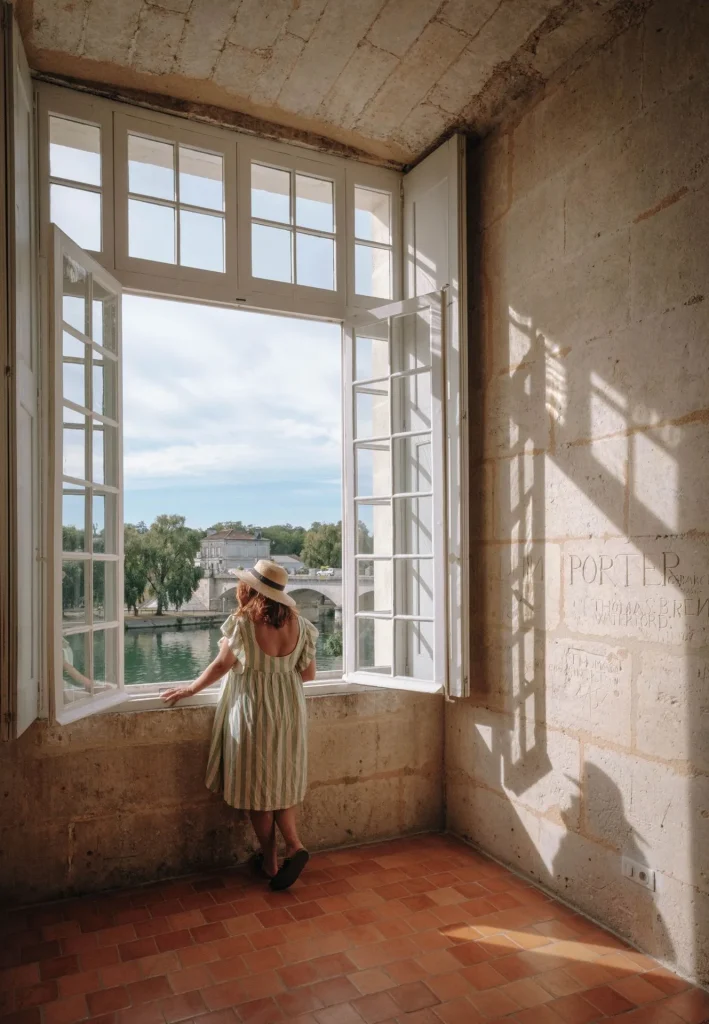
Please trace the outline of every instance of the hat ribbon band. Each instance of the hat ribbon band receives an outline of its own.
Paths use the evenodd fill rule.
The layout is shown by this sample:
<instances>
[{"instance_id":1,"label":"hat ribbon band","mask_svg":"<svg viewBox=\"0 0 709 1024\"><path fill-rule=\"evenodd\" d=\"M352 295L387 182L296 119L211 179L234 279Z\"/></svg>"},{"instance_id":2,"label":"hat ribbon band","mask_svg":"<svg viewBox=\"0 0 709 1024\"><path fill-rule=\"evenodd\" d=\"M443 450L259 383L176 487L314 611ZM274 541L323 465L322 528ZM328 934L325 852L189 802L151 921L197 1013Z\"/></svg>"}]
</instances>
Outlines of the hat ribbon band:
<instances>
[{"instance_id":1,"label":"hat ribbon band","mask_svg":"<svg viewBox=\"0 0 709 1024\"><path fill-rule=\"evenodd\" d=\"M286 585L275 582L260 573L255 569L250 569L249 573L263 584L268 586L277 591L285 591Z\"/></svg>"}]
</instances>

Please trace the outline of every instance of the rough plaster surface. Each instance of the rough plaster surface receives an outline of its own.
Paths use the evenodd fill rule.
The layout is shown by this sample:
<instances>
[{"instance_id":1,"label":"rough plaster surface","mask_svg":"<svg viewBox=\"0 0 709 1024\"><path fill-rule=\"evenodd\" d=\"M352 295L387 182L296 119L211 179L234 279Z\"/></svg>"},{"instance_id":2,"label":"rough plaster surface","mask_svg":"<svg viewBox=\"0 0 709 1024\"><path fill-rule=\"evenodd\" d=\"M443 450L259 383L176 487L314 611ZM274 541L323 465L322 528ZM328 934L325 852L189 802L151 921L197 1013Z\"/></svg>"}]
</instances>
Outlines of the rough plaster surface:
<instances>
[{"instance_id":1,"label":"rough plaster surface","mask_svg":"<svg viewBox=\"0 0 709 1024\"><path fill-rule=\"evenodd\" d=\"M121 91L133 102L148 92L170 100L180 112L228 122L264 134L278 134L278 125L297 141L403 164L411 163L455 127L485 133L557 75L567 72L641 13L650 0L298 0L77 0L15 0L32 68L38 71ZM239 112L242 118L227 118L225 111ZM623 82L614 87L621 96Z\"/></svg>"},{"instance_id":2,"label":"rough plaster surface","mask_svg":"<svg viewBox=\"0 0 709 1024\"><path fill-rule=\"evenodd\" d=\"M205 707L152 712L101 715L63 728L37 722L17 743L0 748L0 901L18 903L125 885L242 859L253 847L252 832L242 817L205 789L203 781L214 709ZM310 758L309 792L302 813L302 836L314 850L442 828L443 708L440 698L386 691L308 699Z\"/></svg>"},{"instance_id":3,"label":"rough plaster surface","mask_svg":"<svg viewBox=\"0 0 709 1024\"><path fill-rule=\"evenodd\" d=\"M516 124L491 136L475 153L471 239L478 237L479 290L472 318L475 437L481 438L473 466L473 622L477 654L471 701L446 706L447 811L449 827L552 889L650 952L707 984L709 980L709 516L706 493L709 464L709 161L709 7L686 0L658 0L645 15L535 104ZM655 869L657 890L651 893L621 875L622 854Z\"/></svg>"}]
</instances>

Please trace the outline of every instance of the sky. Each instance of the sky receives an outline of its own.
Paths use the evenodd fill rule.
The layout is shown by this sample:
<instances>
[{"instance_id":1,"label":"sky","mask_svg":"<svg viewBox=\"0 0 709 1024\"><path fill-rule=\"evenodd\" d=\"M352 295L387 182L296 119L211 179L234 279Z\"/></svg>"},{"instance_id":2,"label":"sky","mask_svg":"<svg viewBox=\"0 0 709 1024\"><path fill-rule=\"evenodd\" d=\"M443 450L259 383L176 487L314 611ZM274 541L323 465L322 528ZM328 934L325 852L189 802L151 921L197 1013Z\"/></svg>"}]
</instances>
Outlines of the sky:
<instances>
[{"instance_id":1,"label":"sky","mask_svg":"<svg viewBox=\"0 0 709 1024\"><path fill-rule=\"evenodd\" d=\"M160 513L185 515L189 526L204 528L229 518L262 526L287 522L308 527L313 521L338 521L341 517L341 329L339 325L128 295L123 299L124 521L150 523Z\"/></svg>"}]
</instances>

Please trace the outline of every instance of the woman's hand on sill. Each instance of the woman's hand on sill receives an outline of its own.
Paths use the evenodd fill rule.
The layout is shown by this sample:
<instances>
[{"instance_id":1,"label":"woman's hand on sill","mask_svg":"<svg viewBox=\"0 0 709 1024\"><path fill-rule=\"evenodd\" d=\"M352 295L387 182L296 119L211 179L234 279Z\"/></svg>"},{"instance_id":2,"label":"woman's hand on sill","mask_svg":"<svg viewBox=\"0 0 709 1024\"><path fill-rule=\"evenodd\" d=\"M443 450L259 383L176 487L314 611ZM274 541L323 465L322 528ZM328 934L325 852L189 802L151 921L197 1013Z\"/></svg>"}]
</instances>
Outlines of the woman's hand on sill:
<instances>
[{"instance_id":1,"label":"woman's hand on sill","mask_svg":"<svg viewBox=\"0 0 709 1024\"><path fill-rule=\"evenodd\" d=\"M195 691L192 684L191 685L174 687L165 691L160 694L160 699L171 708L173 706L181 700L194 695Z\"/></svg>"}]
</instances>

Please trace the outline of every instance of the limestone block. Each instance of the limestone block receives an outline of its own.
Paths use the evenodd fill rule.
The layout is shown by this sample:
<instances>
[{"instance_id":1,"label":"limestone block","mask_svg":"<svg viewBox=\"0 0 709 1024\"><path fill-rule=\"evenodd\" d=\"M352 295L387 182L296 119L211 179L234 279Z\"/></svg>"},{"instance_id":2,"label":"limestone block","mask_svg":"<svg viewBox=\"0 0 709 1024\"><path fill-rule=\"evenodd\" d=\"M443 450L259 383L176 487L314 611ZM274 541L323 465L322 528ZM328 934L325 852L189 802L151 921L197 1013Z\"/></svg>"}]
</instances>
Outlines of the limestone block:
<instances>
[{"instance_id":1,"label":"limestone block","mask_svg":"<svg viewBox=\"0 0 709 1024\"><path fill-rule=\"evenodd\" d=\"M639 319L681 303L700 302L706 299L709 276L709 243L707 239L706 226L709 215L709 184L703 190L687 195L669 207L635 225L631 237L631 306L634 319ZM704 158L709 168L709 130L707 130ZM668 246L667 239L674 239L673 244Z\"/></svg>"},{"instance_id":2,"label":"limestone block","mask_svg":"<svg viewBox=\"0 0 709 1024\"><path fill-rule=\"evenodd\" d=\"M140 12L143 6L143 0L126 0L118 5L112 0L93 0L89 5L86 23L83 54L94 60L127 63L129 57L131 44L137 30Z\"/></svg>"},{"instance_id":3,"label":"limestone block","mask_svg":"<svg viewBox=\"0 0 709 1024\"><path fill-rule=\"evenodd\" d=\"M514 133L513 187L515 195L522 195L543 180L562 171L639 114L641 107L642 60L642 30L631 29L616 38L612 43L576 72L563 87L552 90L521 121Z\"/></svg>"},{"instance_id":4,"label":"limestone block","mask_svg":"<svg viewBox=\"0 0 709 1024\"><path fill-rule=\"evenodd\" d=\"M591 637L605 637L624 644L637 640L696 649L709 644L709 544L705 538L669 538L638 541L616 539L569 542L563 545L563 624L566 629Z\"/></svg>"},{"instance_id":5,"label":"limestone block","mask_svg":"<svg viewBox=\"0 0 709 1024\"><path fill-rule=\"evenodd\" d=\"M177 55L177 70L188 77L207 79L211 77L239 4L239 0L194 0Z\"/></svg>"},{"instance_id":6,"label":"limestone block","mask_svg":"<svg viewBox=\"0 0 709 1024\"><path fill-rule=\"evenodd\" d=\"M636 433L632 440L633 486L629 501L629 529L632 536L656 536L664 531L671 534L690 530L705 522L706 512L706 475L709 462L709 410L702 418L706 421L684 426L668 425Z\"/></svg>"},{"instance_id":7,"label":"limestone block","mask_svg":"<svg viewBox=\"0 0 709 1024\"><path fill-rule=\"evenodd\" d=\"M437 81L431 92L431 100L439 108L453 115L457 114L469 103L472 98L481 92L494 69L495 63L495 55L472 44L467 46L448 70Z\"/></svg>"},{"instance_id":8,"label":"limestone block","mask_svg":"<svg viewBox=\"0 0 709 1024\"><path fill-rule=\"evenodd\" d=\"M566 399L562 413L555 421L556 444L568 444L583 439L596 438L638 427L647 427L706 408L707 402L707 379L709 375L709 348L705 342L709 332L709 301L667 311L604 336L588 345L574 346L563 358L560 371L564 377Z\"/></svg>"},{"instance_id":9,"label":"limestone block","mask_svg":"<svg viewBox=\"0 0 709 1024\"><path fill-rule=\"evenodd\" d=\"M292 34L284 32L274 45L266 68L254 83L248 96L255 104L274 104L284 84L299 59L305 44L300 38Z\"/></svg>"},{"instance_id":10,"label":"limestone block","mask_svg":"<svg viewBox=\"0 0 709 1024\"><path fill-rule=\"evenodd\" d=\"M293 6L291 0L271 0L266 5L259 0L243 0L238 8L234 22L229 34L229 41L252 50L264 49L274 45L281 32Z\"/></svg>"},{"instance_id":11,"label":"limestone block","mask_svg":"<svg viewBox=\"0 0 709 1024\"><path fill-rule=\"evenodd\" d=\"M293 8L287 24L287 30L305 41L309 39L312 32L329 0L300 0L299 4Z\"/></svg>"},{"instance_id":12,"label":"limestone block","mask_svg":"<svg viewBox=\"0 0 709 1024\"><path fill-rule=\"evenodd\" d=\"M320 112L326 121L352 128L369 101L373 98L397 65L398 61L394 55L363 41L357 48L325 98L320 108Z\"/></svg>"},{"instance_id":13,"label":"limestone block","mask_svg":"<svg viewBox=\"0 0 709 1024\"><path fill-rule=\"evenodd\" d=\"M510 132L497 132L487 137L476 153L478 172L478 185L480 192L479 207L482 225L488 225L503 214L510 202L509 185Z\"/></svg>"},{"instance_id":14,"label":"limestone block","mask_svg":"<svg viewBox=\"0 0 709 1024\"><path fill-rule=\"evenodd\" d=\"M155 8L150 10L150 16L145 18L141 22L134 40L131 55L131 63L137 70L155 74L165 74L174 70L174 62L185 25L185 15L174 11Z\"/></svg>"},{"instance_id":15,"label":"limestone block","mask_svg":"<svg viewBox=\"0 0 709 1024\"><path fill-rule=\"evenodd\" d=\"M374 46L402 58L416 40L440 6L439 0L388 0L369 31L367 38Z\"/></svg>"},{"instance_id":16,"label":"limestone block","mask_svg":"<svg viewBox=\"0 0 709 1024\"><path fill-rule=\"evenodd\" d=\"M709 10L706 4L697 3L693 0L661 0L651 6L645 17L643 93L645 104L649 106L665 94L684 87L687 83L699 80L705 72L709 58Z\"/></svg>"},{"instance_id":17,"label":"limestone block","mask_svg":"<svg viewBox=\"0 0 709 1024\"><path fill-rule=\"evenodd\" d=\"M709 772L709 657L705 654L672 654L647 648L639 654L639 671L635 682L636 724L636 746L639 751L649 757L683 761L698 771Z\"/></svg>"},{"instance_id":18,"label":"limestone block","mask_svg":"<svg viewBox=\"0 0 709 1024\"><path fill-rule=\"evenodd\" d=\"M631 754L587 746L584 783L585 831L619 852L641 860L649 866L684 883L690 883L709 894L709 818L705 813L709 804L709 778L705 776L687 776L677 773L669 766Z\"/></svg>"},{"instance_id":19,"label":"limestone block","mask_svg":"<svg viewBox=\"0 0 709 1024\"><path fill-rule=\"evenodd\" d=\"M33 4L32 15L33 42L36 47L52 50L60 50L73 55L80 53L83 26L90 0L57 4L54 0L38 0Z\"/></svg>"},{"instance_id":20,"label":"limestone block","mask_svg":"<svg viewBox=\"0 0 709 1024\"><path fill-rule=\"evenodd\" d=\"M486 629L502 629L520 643L526 634L555 629L559 622L561 584L560 545L538 542L516 543L490 544L485 549L485 597L484 608Z\"/></svg>"},{"instance_id":21,"label":"limestone block","mask_svg":"<svg viewBox=\"0 0 709 1024\"><path fill-rule=\"evenodd\" d=\"M499 0L481 0L472 5L468 0L446 0L439 15L441 20L464 32L473 37L477 35L480 30L499 6Z\"/></svg>"},{"instance_id":22,"label":"limestone block","mask_svg":"<svg viewBox=\"0 0 709 1024\"><path fill-rule=\"evenodd\" d=\"M213 79L215 83L222 86L229 92L238 96L247 96L255 80L268 69L269 55L267 51L257 53L237 45L226 43L219 57L214 70Z\"/></svg>"},{"instance_id":23,"label":"limestone block","mask_svg":"<svg viewBox=\"0 0 709 1024\"><path fill-rule=\"evenodd\" d=\"M557 395L551 394L547 403L547 367L544 359L534 358L507 372L502 371L491 380L486 393L486 405L485 416L486 432L485 445L487 457L500 458L532 451L542 452L552 448L552 418L556 410L555 399ZM503 466L501 472L504 478L505 471Z\"/></svg>"},{"instance_id":24,"label":"limestone block","mask_svg":"<svg viewBox=\"0 0 709 1024\"><path fill-rule=\"evenodd\" d=\"M631 743L632 701L632 658L629 649L584 640L548 637L542 667L546 684L544 712L549 725L559 729L568 730L629 747Z\"/></svg>"},{"instance_id":25,"label":"limestone block","mask_svg":"<svg viewBox=\"0 0 709 1024\"><path fill-rule=\"evenodd\" d=\"M533 55L529 59L530 66L544 78L548 78L568 61L588 42L603 34L607 25L604 8L608 8L611 4L607 1L602 5L584 6L577 10L573 11L553 29L543 35L536 44Z\"/></svg>"}]
</instances>

